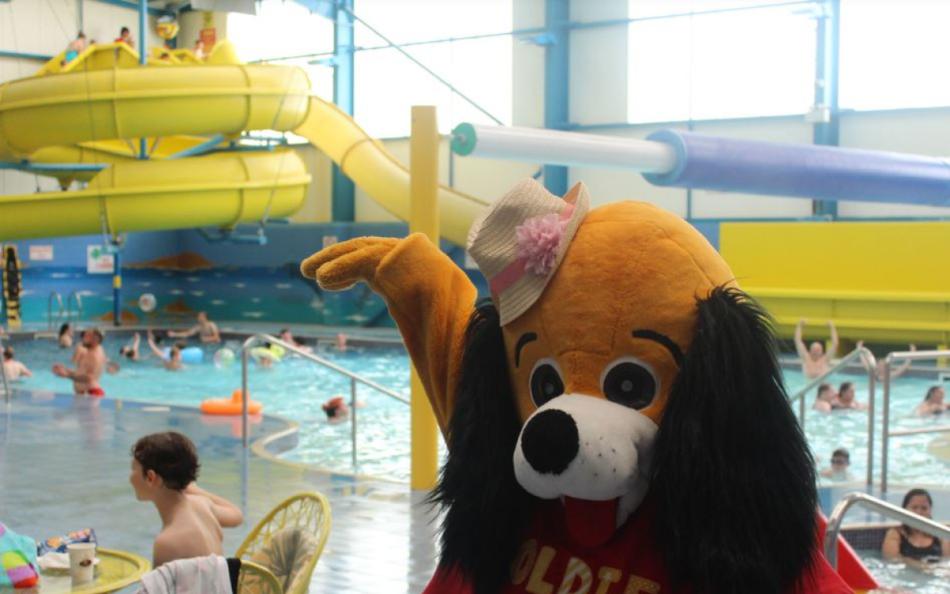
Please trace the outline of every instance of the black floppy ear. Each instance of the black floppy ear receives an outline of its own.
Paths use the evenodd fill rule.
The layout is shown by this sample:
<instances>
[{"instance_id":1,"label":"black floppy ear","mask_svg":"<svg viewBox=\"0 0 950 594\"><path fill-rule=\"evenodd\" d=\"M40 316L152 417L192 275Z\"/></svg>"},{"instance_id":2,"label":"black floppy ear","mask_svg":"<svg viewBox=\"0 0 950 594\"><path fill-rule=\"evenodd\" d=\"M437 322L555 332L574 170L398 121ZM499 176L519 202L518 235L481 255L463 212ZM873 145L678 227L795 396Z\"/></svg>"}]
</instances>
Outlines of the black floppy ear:
<instances>
[{"instance_id":1,"label":"black floppy ear","mask_svg":"<svg viewBox=\"0 0 950 594\"><path fill-rule=\"evenodd\" d=\"M698 326L661 421L656 443L651 491L657 502L656 535L672 576L703 594L783 594L798 580L815 555L815 517L817 500L813 462L805 438L788 402L776 357L773 333L767 313L739 289L719 287L698 304Z\"/></svg>"},{"instance_id":2,"label":"black floppy ear","mask_svg":"<svg viewBox=\"0 0 950 594\"><path fill-rule=\"evenodd\" d=\"M534 498L517 483L514 473L513 455L521 425L510 383L506 353L497 310L489 301L478 305L470 320L466 333L461 374L448 433L449 456L431 500L447 508L442 527L440 568L459 571L477 594L494 594L502 589L510 575L510 567L530 518L529 508Z\"/></svg>"}]
</instances>

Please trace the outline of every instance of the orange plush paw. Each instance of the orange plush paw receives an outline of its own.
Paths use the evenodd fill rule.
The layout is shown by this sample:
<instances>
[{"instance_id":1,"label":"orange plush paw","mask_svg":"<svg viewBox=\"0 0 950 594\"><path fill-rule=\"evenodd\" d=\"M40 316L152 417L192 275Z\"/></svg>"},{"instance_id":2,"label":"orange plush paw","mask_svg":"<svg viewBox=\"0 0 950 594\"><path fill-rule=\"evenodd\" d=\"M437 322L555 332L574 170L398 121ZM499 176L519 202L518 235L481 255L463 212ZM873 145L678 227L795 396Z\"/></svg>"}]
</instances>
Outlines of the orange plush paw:
<instances>
[{"instance_id":1,"label":"orange plush paw","mask_svg":"<svg viewBox=\"0 0 950 594\"><path fill-rule=\"evenodd\" d=\"M344 290L361 281L373 284L378 266L384 257L394 249L400 240L396 238L372 237L361 237L335 244L313 254L301 263L301 272L305 277L315 279L323 289L334 291Z\"/></svg>"}]
</instances>

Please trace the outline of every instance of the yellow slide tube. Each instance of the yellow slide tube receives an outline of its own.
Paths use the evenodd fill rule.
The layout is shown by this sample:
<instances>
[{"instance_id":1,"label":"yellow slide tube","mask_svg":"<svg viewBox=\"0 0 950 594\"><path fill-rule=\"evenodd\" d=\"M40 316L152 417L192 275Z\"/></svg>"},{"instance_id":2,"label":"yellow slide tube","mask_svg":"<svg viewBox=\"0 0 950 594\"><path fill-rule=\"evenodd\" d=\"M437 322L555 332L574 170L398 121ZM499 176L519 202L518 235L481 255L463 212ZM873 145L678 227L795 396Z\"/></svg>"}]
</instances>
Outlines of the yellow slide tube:
<instances>
[{"instance_id":1,"label":"yellow slide tube","mask_svg":"<svg viewBox=\"0 0 950 594\"><path fill-rule=\"evenodd\" d=\"M237 134L245 130L290 130L299 125L307 113L310 81L302 70L295 67L264 65L203 65L192 67L117 68L20 79L0 86L0 160L23 159L42 147L90 141L189 134L194 135Z\"/></svg>"},{"instance_id":2,"label":"yellow slide tube","mask_svg":"<svg viewBox=\"0 0 950 594\"><path fill-rule=\"evenodd\" d=\"M408 221L410 213L409 198L409 171L377 141L373 139L350 117L333 104L316 97L311 97L309 111L304 122L293 132L304 137L338 164L343 172L380 205L401 220ZM460 246L465 246L469 227L488 202L441 185L438 192L440 236Z\"/></svg>"},{"instance_id":3,"label":"yellow slide tube","mask_svg":"<svg viewBox=\"0 0 950 594\"><path fill-rule=\"evenodd\" d=\"M126 142L114 139L168 138L174 135L236 135L245 130L295 131L324 152L367 194L399 219L409 220L409 171L335 105L309 95L309 77L298 67L273 65L205 64L192 66L130 67L71 70L59 74L21 79L0 85L0 160L12 161L116 163L92 179L85 191L0 197L0 239L74 235L101 230L85 218L102 196L111 204L134 205L141 214L127 213L111 221L110 232L218 225L227 226L247 219L230 215L240 207L205 209L203 204L191 215L195 171L208 186L227 186L233 197L276 183L275 202L282 203L268 214L273 217L289 215L304 189L288 190L303 178L280 167L232 168L240 174L228 182L228 170L217 171L186 159L163 163L159 161L124 163L123 151L108 148ZM488 202L439 186L440 236L464 246L469 225ZM65 211L51 219L35 207L52 204L86 213L73 224ZM257 163L286 161L273 155L244 156ZM65 178L89 179L89 173L70 176ZM95 55L115 60L112 51ZM252 177L258 172L267 170L264 177Z\"/></svg>"},{"instance_id":4,"label":"yellow slide tube","mask_svg":"<svg viewBox=\"0 0 950 594\"><path fill-rule=\"evenodd\" d=\"M242 222L256 222L264 217L277 218L289 216L302 205L310 178L301 159L292 150L274 152L253 152L231 153L171 161L132 161L115 164L97 175L85 190L22 195L0 196L0 238L7 240L103 233L173 229L204 226L231 227Z\"/></svg>"}]
</instances>

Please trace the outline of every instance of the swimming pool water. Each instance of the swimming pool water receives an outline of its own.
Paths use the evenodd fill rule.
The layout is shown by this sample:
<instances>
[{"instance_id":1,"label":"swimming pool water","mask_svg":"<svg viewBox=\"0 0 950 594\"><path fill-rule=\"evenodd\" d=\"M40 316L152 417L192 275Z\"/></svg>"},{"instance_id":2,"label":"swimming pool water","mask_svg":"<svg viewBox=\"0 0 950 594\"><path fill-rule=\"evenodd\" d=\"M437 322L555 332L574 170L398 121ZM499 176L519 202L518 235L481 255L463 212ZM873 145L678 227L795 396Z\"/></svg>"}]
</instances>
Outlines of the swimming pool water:
<instances>
[{"instance_id":1,"label":"swimming pool water","mask_svg":"<svg viewBox=\"0 0 950 594\"><path fill-rule=\"evenodd\" d=\"M350 423L328 424L320 405L335 395L343 395L349 400L350 384L347 378L300 358L288 357L268 370L251 363L249 370L249 389L252 399L263 402L265 415L279 415L300 424L299 445L281 457L334 470L352 472ZM117 374L103 376L101 382L108 397L197 407L203 399L229 397L241 384L240 359L225 367L217 367L211 362L214 349L206 349L204 364L188 365L180 372L167 372L153 356L139 362L130 362L117 356L119 347L127 342L127 336L107 335L104 345L107 355L122 366ZM376 476L409 480L409 406L369 388L357 386L357 400L364 405L357 410L359 472ZM317 354L407 397L409 393L408 359L402 346L372 347L351 346L345 352L320 344ZM56 362L68 363L70 352L58 349L50 339L12 342L18 356L34 373L34 377L17 383L18 388L54 393L70 393L71 383L52 374L51 367ZM239 436L239 422L228 417L208 421L233 425L234 433ZM223 345L238 353L241 343L229 340ZM143 338L142 353L148 352Z\"/></svg>"},{"instance_id":2,"label":"swimming pool water","mask_svg":"<svg viewBox=\"0 0 950 594\"><path fill-rule=\"evenodd\" d=\"M265 414L279 415L300 424L299 445L281 456L286 459L351 473L350 423L328 424L320 405L335 394L349 398L349 379L298 358L288 357L268 370L252 364L249 371L249 388L253 399L263 402ZM116 352L128 337L111 334L104 345L108 355L122 364L119 374L104 376L102 383L108 396L146 401L197 406L206 398L227 396L240 386L240 362L219 369L211 363L211 348L203 364L192 365L182 372L166 372L154 357L135 363L120 360ZM357 397L364 405L358 409L358 472L407 481L409 473L409 407L369 388L358 385ZM866 471L867 441L867 415L863 412L841 410L826 415L809 409L815 395L807 394L806 433L820 467L827 467L833 450L841 446L849 449L851 456L850 478L863 482ZM321 342L317 354L408 397L409 361L403 346L351 347L343 353ZM950 485L950 464L927 451L937 437L925 434L892 439L889 479L893 484ZM21 383L23 389L65 393L71 389L68 381L54 376L49 370L54 362L68 362L68 352L60 350L48 339L14 342L19 358L32 368L36 376ZM905 377L893 382L891 410L892 428L914 428L946 424L950 419L917 419L911 414L933 380ZM854 381L859 401L867 400L866 377L844 374L831 377L832 382ZM875 474L880 472L881 387L877 394L875 450ZM798 370L786 370L785 379L791 394L806 381ZM224 345L238 353L240 343L233 341Z\"/></svg>"},{"instance_id":3,"label":"swimming pool water","mask_svg":"<svg viewBox=\"0 0 950 594\"><path fill-rule=\"evenodd\" d=\"M909 567L903 563L883 561L879 553L869 553L861 550L862 559L882 588L895 588L897 592L911 592L915 594L947 594L950 590L950 559L932 565L925 570L921 570Z\"/></svg>"}]
</instances>

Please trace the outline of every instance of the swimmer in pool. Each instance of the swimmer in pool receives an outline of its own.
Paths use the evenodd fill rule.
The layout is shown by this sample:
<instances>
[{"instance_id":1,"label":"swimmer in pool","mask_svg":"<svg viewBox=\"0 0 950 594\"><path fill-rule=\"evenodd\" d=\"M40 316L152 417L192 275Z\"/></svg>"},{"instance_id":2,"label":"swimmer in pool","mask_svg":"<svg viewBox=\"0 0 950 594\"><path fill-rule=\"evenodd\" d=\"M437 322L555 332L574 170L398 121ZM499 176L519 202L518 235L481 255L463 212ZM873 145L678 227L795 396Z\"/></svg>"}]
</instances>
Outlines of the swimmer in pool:
<instances>
[{"instance_id":1,"label":"swimmer in pool","mask_svg":"<svg viewBox=\"0 0 950 594\"><path fill-rule=\"evenodd\" d=\"M220 343L221 341L219 330L216 324L208 319L206 312L202 311L197 314L197 322L193 327L186 331L169 331L167 336L174 337L186 338L197 334L201 342L205 344L214 343Z\"/></svg>"},{"instance_id":2,"label":"swimmer in pool","mask_svg":"<svg viewBox=\"0 0 950 594\"><path fill-rule=\"evenodd\" d=\"M845 382L840 385L838 393L838 397L836 402L831 405L834 410L850 409L853 410L867 410L867 405L856 400L854 384L851 382Z\"/></svg>"},{"instance_id":3,"label":"swimmer in pool","mask_svg":"<svg viewBox=\"0 0 950 594\"><path fill-rule=\"evenodd\" d=\"M950 557L950 541L940 539L906 525L890 529L886 532L881 551L885 560L892 561L899 561L918 569L926 569L928 563L933 563ZM928 519L932 518L933 499L928 491L919 489L912 489L905 494L902 504L903 508Z\"/></svg>"},{"instance_id":4,"label":"swimmer in pool","mask_svg":"<svg viewBox=\"0 0 950 594\"><path fill-rule=\"evenodd\" d=\"M272 368L273 364L279 361L281 356L277 353L278 349L283 354L284 349L269 342L265 342L263 346L254 348L250 350L250 354L257 364L266 369ZM275 345L277 349L274 349Z\"/></svg>"},{"instance_id":5,"label":"swimmer in pool","mask_svg":"<svg viewBox=\"0 0 950 594\"><path fill-rule=\"evenodd\" d=\"M891 368L890 375L891 381L903 375L907 371L911 364L911 360L905 360L901 365ZM875 375L877 381L884 381L885 362L883 358L876 360ZM917 347L913 344L910 344L908 348L910 352L915 352ZM864 346L863 341L858 341L855 347L860 348Z\"/></svg>"},{"instance_id":6,"label":"swimmer in pool","mask_svg":"<svg viewBox=\"0 0 950 594\"><path fill-rule=\"evenodd\" d=\"M944 402L945 396L945 391L943 387L939 385L934 385L928 389L923 402L915 409L915 416L926 417L934 415L939 415L948 411L948 404Z\"/></svg>"},{"instance_id":7,"label":"swimmer in pool","mask_svg":"<svg viewBox=\"0 0 950 594\"><path fill-rule=\"evenodd\" d=\"M848 471L850 464L850 455L848 450L844 448L838 448L833 453L831 459L831 466L820 471L820 475L823 477L841 481L850 480L851 477Z\"/></svg>"},{"instance_id":8,"label":"swimmer in pool","mask_svg":"<svg viewBox=\"0 0 950 594\"><path fill-rule=\"evenodd\" d=\"M345 402L343 397L339 396L330 399L322 405L322 409L325 413L327 417L328 423L334 424L346 421L349 416L349 408Z\"/></svg>"},{"instance_id":9,"label":"swimmer in pool","mask_svg":"<svg viewBox=\"0 0 950 594\"><path fill-rule=\"evenodd\" d=\"M2 363L5 376L8 381L16 381L22 378L27 378L32 376L31 371L21 362L15 359L14 349L8 345L3 351L3 358Z\"/></svg>"},{"instance_id":10,"label":"swimmer in pool","mask_svg":"<svg viewBox=\"0 0 950 594\"><path fill-rule=\"evenodd\" d=\"M58 334L58 343L61 348L68 349L72 347L73 343L73 329L70 323L63 323L60 328Z\"/></svg>"},{"instance_id":11,"label":"swimmer in pool","mask_svg":"<svg viewBox=\"0 0 950 594\"><path fill-rule=\"evenodd\" d=\"M166 370L171 371L180 371L184 369L181 356L182 344L176 343L166 351L160 348L157 344L153 334L150 329L147 333L147 341L149 346L152 351L161 361Z\"/></svg>"},{"instance_id":12,"label":"swimmer in pool","mask_svg":"<svg viewBox=\"0 0 950 594\"><path fill-rule=\"evenodd\" d=\"M836 353L839 343L836 329L832 321L828 321L831 340L831 345L827 353L822 344L817 341L812 342L806 350L802 335L806 319L801 319L796 326L794 336L794 341L797 353L801 359L802 371L806 378L813 379L826 373L830 368L830 363Z\"/></svg>"},{"instance_id":13,"label":"swimmer in pool","mask_svg":"<svg viewBox=\"0 0 950 594\"><path fill-rule=\"evenodd\" d=\"M278 337L283 341L295 346L300 349L306 352L312 352L312 348L294 337L289 329L283 328Z\"/></svg>"},{"instance_id":14,"label":"swimmer in pool","mask_svg":"<svg viewBox=\"0 0 950 594\"><path fill-rule=\"evenodd\" d=\"M816 399L812 409L820 412L827 413L831 412L838 399L838 396L832 386L826 383L824 383L819 386Z\"/></svg>"},{"instance_id":15,"label":"swimmer in pool","mask_svg":"<svg viewBox=\"0 0 950 594\"><path fill-rule=\"evenodd\" d=\"M107 365L107 358L101 344L103 340L103 335L97 328L85 330L82 334L82 344L78 347L74 357L76 369L70 369L58 363L53 366L52 370L55 375L73 380L74 392L79 395L87 395L95 397L103 397L105 393L99 382L101 376Z\"/></svg>"},{"instance_id":16,"label":"swimmer in pool","mask_svg":"<svg viewBox=\"0 0 950 594\"><path fill-rule=\"evenodd\" d=\"M131 361L140 361L142 358L139 351L140 343L140 337L139 333L135 333L133 337L132 343L120 347L119 351L119 355Z\"/></svg>"}]
</instances>

